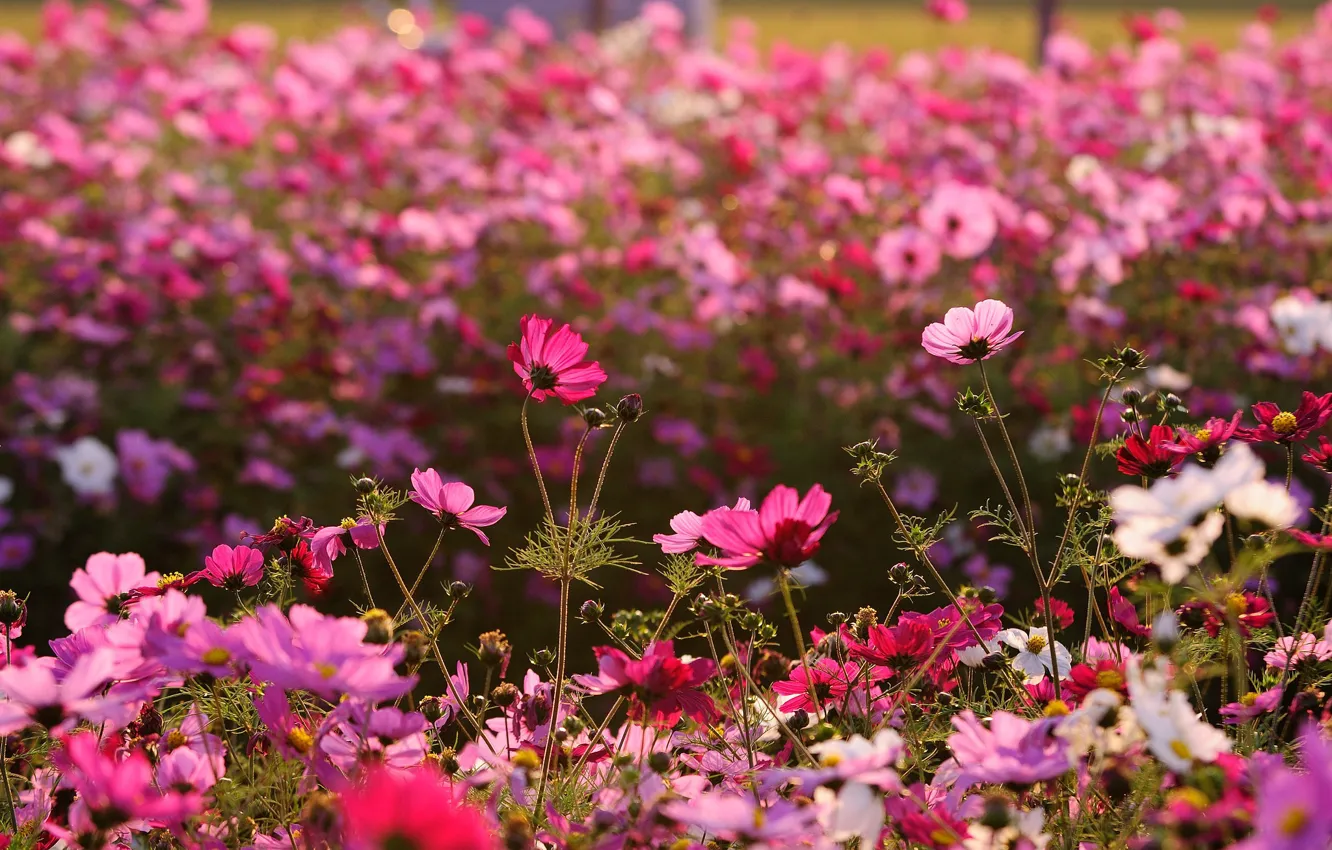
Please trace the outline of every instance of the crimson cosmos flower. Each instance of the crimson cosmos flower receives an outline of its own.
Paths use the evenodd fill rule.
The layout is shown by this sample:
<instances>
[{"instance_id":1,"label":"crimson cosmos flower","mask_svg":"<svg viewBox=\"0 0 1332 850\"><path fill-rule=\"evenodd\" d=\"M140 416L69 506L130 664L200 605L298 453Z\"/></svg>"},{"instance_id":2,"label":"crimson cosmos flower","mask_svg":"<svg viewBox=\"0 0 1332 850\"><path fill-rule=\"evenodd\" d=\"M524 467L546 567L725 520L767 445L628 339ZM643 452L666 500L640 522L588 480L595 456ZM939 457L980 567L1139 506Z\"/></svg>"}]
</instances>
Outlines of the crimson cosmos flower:
<instances>
[{"instance_id":1,"label":"crimson cosmos flower","mask_svg":"<svg viewBox=\"0 0 1332 850\"><path fill-rule=\"evenodd\" d=\"M807 560L818 550L821 538L837 517L837 512L828 513L832 497L816 483L802 499L794 488L779 484L765 498L758 511L731 510L711 512L703 517L702 537L721 551L721 556L714 557L698 553L695 561L701 565L715 565L735 569L749 567L765 560L784 568L794 568Z\"/></svg>"},{"instance_id":2,"label":"crimson cosmos flower","mask_svg":"<svg viewBox=\"0 0 1332 850\"><path fill-rule=\"evenodd\" d=\"M923 618L904 618L896 626L876 625L869 628L864 644L851 644L850 649L852 655L889 668L895 672L913 669L928 659L933 653L936 642L931 623Z\"/></svg>"},{"instance_id":3,"label":"crimson cosmos flower","mask_svg":"<svg viewBox=\"0 0 1332 850\"><path fill-rule=\"evenodd\" d=\"M522 341L508 345L507 355L532 398L541 403L552 394L567 406L589 398L608 377L598 362L584 360L589 347L567 323L552 333L553 320L530 315L520 319Z\"/></svg>"},{"instance_id":4,"label":"crimson cosmos flower","mask_svg":"<svg viewBox=\"0 0 1332 850\"><path fill-rule=\"evenodd\" d=\"M1325 436L1319 436L1319 446L1309 448L1302 456L1302 460L1325 474L1332 475L1332 442Z\"/></svg>"},{"instance_id":5,"label":"crimson cosmos flower","mask_svg":"<svg viewBox=\"0 0 1332 850\"><path fill-rule=\"evenodd\" d=\"M1170 427L1157 425L1151 428L1148 438L1133 434L1127 437L1124 444L1116 454L1119 471L1127 475L1156 479L1174 474L1176 470L1186 458L1187 454L1170 451L1164 447L1172 443L1175 432Z\"/></svg>"},{"instance_id":6,"label":"crimson cosmos flower","mask_svg":"<svg viewBox=\"0 0 1332 850\"><path fill-rule=\"evenodd\" d=\"M1281 410L1275 403L1263 402L1253 405L1251 409L1259 423L1258 427L1237 429L1235 437L1248 442L1261 442L1290 443L1305 439L1314 431L1322 427L1332 415L1332 393L1317 396L1305 390L1302 395L1300 404L1293 413Z\"/></svg>"},{"instance_id":7,"label":"crimson cosmos flower","mask_svg":"<svg viewBox=\"0 0 1332 850\"><path fill-rule=\"evenodd\" d=\"M702 722L710 722L718 715L712 698L696 689L716 674L716 665L711 659L694 659L687 662L675 656L672 640L654 642L646 648L641 659L634 659L619 649L608 646L597 647L594 651L600 668L597 675L575 675L573 681L588 694L603 694L623 692L630 696L630 716L658 727L671 727L684 715Z\"/></svg>"},{"instance_id":8,"label":"crimson cosmos flower","mask_svg":"<svg viewBox=\"0 0 1332 850\"><path fill-rule=\"evenodd\" d=\"M1195 455L1201 465L1209 467L1219 459L1223 445L1235 435L1242 417L1242 411L1237 411L1229 421L1218 417L1210 418L1202 427L1195 431L1179 427L1174 443L1165 443L1160 446L1164 451L1177 453L1183 455Z\"/></svg>"}]
</instances>

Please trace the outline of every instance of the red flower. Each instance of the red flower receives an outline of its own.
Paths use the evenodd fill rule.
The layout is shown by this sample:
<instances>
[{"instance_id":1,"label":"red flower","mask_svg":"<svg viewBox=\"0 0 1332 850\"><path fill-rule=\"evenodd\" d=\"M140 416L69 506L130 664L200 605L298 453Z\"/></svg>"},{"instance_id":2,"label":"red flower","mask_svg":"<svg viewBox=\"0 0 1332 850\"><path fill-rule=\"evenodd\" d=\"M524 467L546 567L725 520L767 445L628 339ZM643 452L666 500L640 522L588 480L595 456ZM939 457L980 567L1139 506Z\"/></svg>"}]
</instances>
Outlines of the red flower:
<instances>
[{"instance_id":1,"label":"red flower","mask_svg":"<svg viewBox=\"0 0 1332 850\"><path fill-rule=\"evenodd\" d=\"M1163 447L1173 442L1174 432L1169 426L1152 426L1147 440L1136 434L1128 436L1116 455L1118 462L1118 470L1126 475L1147 477L1154 479L1172 475L1183 462L1186 455L1171 451Z\"/></svg>"},{"instance_id":2,"label":"red flower","mask_svg":"<svg viewBox=\"0 0 1332 850\"><path fill-rule=\"evenodd\" d=\"M1178 453L1182 455L1196 455L1199 462L1205 466L1210 466L1218 460L1221 454L1223 445L1235 435L1242 417L1242 411L1237 411L1229 421L1215 417L1208 420L1202 428L1192 431L1182 428L1178 429L1175 443L1166 443L1162 447L1165 451Z\"/></svg>"},{"instance_id":3,"label":"red flower","mask_svg":"<svg viewBox=\"0 0 1332 850\"><path fill-rule=\"evenodd\" d=\"M529 315L520 319L522 342L509 344L507 353L516 373L533 399L541 403L552 395L567 405L589 398L608 377L597 362L584 360L589 346L567 324L552 333L553 320Z\"/></svg>"},{"instance_id":4,"label":"red flower","mask_svg":"<svg viewBox=\"0 0 1332 850\"><path fill-rule=\"evenodd\" d=\"M1108 609L1113 619L1131 634L1142 637L1150 634L1150 628L1141 624L1136 607L1128 600L1123 597L1117 587L1111 587L1108 594Z\"/></svg>"},{"instance_id":5,"label":"red flower","mask_svg":"<svg viewBox=\"0 0 1332 850\"><path fill-rule=\"evenodd\" d=\"M1205 629L1211 637L1216 638L1228 624L1229 618L1233 616L1242 636L1246 637L1254 630L1271 624L1275 618L1266 599L1252 592L1236 593L1228 594L1225 600L1225 609L1209 602L1195 601L1185 603L1177 611L1180 621L1184 624Z\"/></svg>"},{"instance_id":6,"label":"red flower","mask_svg":"<svg viewBox=\"0 0 1332 850\"><path fill-rule=\"evenodd\" d=\"M686 663L675 656L671 640L650 643L641 659L634 659L617 648L605 646L595 648L599 666L598 675L575 675L573 681L588 694L625 692L631 697L630 716L659 727L672 727L683 714L702 722L709 722L718 715L712 698L696 689L716 673L715 663L708 659L695 659Z\"/></svg>"},{"instance_id":7,"label":"red flower","mask_svg":"<svg viewBox=\"0 0 1332 850\"><path fill-rule=\"evenodd\" d=\"M864 644L851 644L850 649L852 655L892 669L895 673L914 668L927 660L933 652L936 644L931 624L923 618L907 618L903 617L894 628L879 624L869 628Z\"/></svg>"},{"instance_id":8,"label":"red flower","mask_svg":"<svg viewBox=\"0 0 1332 850\"><path fill-rule=\"evenodd\" d=\"M764 500L759 511L734 510L710 513L703 517L702 537L722 551L718 557L712 557L699 553L696 557L697 563L737 569L751 566L766 560L780 567L793 568L807 560L818 550L821 538L837 517L837 512L828 513L832 497L816 483L801 500L796 489L783 485L775 487Z\"/></svg>"},{"instance_id":9,"label":"red flower","mask_svg":"<svg viewBox=\"0 0 1332 850\"><path fill-rule=\"evenodd\" d=\"M1325 436L1320 436L1318 448L1310 447L1302 456L1302 460L1325 474L1332 475L1332 442Z\"/></svg>"},{"instance_id":10,"label":"red flower","mask_svg":"<svg viewBox=\"0 0 1332 850\"><path fill-rule=\"evenodd\" d=\"M374 767L369 770L360 784L341 794L344 846L350 850L380 850L392 847L409 847L415 850L493 850L498 844L481 814L460 801L458 792L432 769L422 768L400 771L384 767Z\"/></svg>"},{"instance_id":11,"label":"red flower","mask_svg":"<svg viewBox=\"0 0 1332 850\"><path fill-rule=\"evenodd\" d=\"M1127 678L1122 664L1112 659L1101 659L1093 665L1082 663L1073 666L1063 684L1063 692L1080 702L1093 690L1104 689L1127 695Z\"/></svg>"},{"instance_id":12,"label":"red flower","mask_svg":"<svg viewBox=\"0 0 1332 850\"><path fill-rule=\"evenodd\" d=\"M1074 623L1075 614L1071 606L1059 599L1052 597L1051 604L1052 611L1056 624L1062 629L1066 629ZM1038 597L1035 602L1035 609L1044 617L1045 612L1044 600Z\"/></svg>"},{"instance_id":13,"label":"red flower","mask_svg":"<svg viewBox=\"0 0 1332 850\"><path fill-rule=\"evenodd\" d=\"M1293 413L1280 410L1275 403L1263 402L1251 406L1259 425L1254 428L1241 428L1235 433L1236 438L1249 442L1265 442L1290 443L1305 439L1314 431L1322 427L1332 415L1332 392L1321 396L1305 391L1297 408Z\"/></svg>"},{"instance_id":14,"label":"red flower","mask_svg":"<svg viewBox=\"0 0 1332 850\"><path fill-rule=\"evenodd\" d=\"M1312 549L1332 551L1332 535L1323 535L1292 528L1285 530L1287 534L1297 542Z\"/></svg>"},{"instance_id":15,"label":"red flower","mask_svg":"<svg viewBox=\"0 0 1332 850\"><path fill-rule=\"evenodd\" d=\"M300 581L307 592L314 597L319 597L325 592L333 577L332 565L317 562L307 540L301 539L291 551L288 557L292 575Z\"/></svg>"},{"instance_id":16,"label":"red flower","mask_svg":"<svg viewBox=\"0 0 1332 850\"><path fill-rule=\"evenodd\" d=\"M858 665L841 663L831 658L822 658L808 668L809 678L803 664L795 666L787 680L774 683L773 688L776 693L785 697L777 706L783 711L805 710L810 711L840 700L848 693L850 683L856 680L860 671ZM817 707L811 697L811 693L819 701Z\"/></svg>"}]
</instances>

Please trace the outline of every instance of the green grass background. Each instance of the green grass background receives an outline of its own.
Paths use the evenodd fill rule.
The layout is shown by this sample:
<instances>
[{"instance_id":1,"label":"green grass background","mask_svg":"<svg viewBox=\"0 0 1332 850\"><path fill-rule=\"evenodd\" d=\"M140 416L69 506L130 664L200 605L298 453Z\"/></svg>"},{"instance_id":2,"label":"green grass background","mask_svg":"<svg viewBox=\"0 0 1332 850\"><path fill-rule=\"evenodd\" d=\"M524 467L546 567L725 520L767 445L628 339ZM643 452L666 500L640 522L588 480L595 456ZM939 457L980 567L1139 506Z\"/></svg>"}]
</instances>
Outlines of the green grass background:
<instances>
[{"instance_id":1,"label":"green grass background","mask_svg":"<svg viewBox=\"0 0 1332 850\"><path fill-rule=\"evenodd\" d=\"M723 0L719 17L719 32L725 33L729 22L741 17L755 21L763 44L782 42L804 49L818 49L839 41L858 49L881 47L896 51L952 45L988 45L1025 56L1034 53L1035 24L1029 4L973 2L971 17L964 25L948 26L935 22L922 12L922 3L893 0ZM248 20L271 24L284 38L313 38L349 21L366 20L366 14L357 4L292 0L265 3L254 0L223 0L214 3L214 22L220 30ZM1195 1L1174 4L1184 12L1188 25L1184 35L1185 41L1204 40L1225 48L1234 44L1241 26L1251 18L1258 3L1223 2L1200 5ZM1066 2L1060 16L1067 27L1102 48L1124 39L1125 4L1101 0ZM31 38L39 31L39 5L35 2L0 1L0 30L13 29ZM1283 39L1308 28L1312 17L1308 3L1282 3L1283 13L1275 28ZM1137 10L1151 7L1135 4Z\"/></svg>"}]
</instances>

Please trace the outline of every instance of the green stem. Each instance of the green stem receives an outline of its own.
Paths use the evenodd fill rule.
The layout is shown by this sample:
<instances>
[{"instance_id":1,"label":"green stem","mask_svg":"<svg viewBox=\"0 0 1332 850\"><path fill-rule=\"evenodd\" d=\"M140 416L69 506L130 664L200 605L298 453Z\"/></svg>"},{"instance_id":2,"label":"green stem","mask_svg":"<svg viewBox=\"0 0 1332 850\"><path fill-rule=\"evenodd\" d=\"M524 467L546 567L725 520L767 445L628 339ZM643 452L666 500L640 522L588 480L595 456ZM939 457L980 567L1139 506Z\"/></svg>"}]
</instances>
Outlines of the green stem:
<instances>
[{"instance_id":1,"label":"green stem","mask_svg":"<svg viewBox=\"0 0 1332 850\"><path fill-rule=\"evenodd\" d=\"M431 551L410 588L410 593L414 596L435 558L441 546L444 536L448 529L442 526L440 532ZM400 607L394 618L395 624L403 617L406 611L405 601Z\"/></svg>"},{"instance_id":2,"label":"green stem","mask_svg":"<svg viewBox=\"0 0 1332 850\"><path fill-rule=\"evenodd\" d=\"M528 405L531 399L531 393L525 398L520 415L521 426L526 446L548 520L554 525L554 517L549 497L529 429L527 411Z\"/></svg>"},{"instance_id":3,"label":"green stem","mask_svg":"<svg viewBox=\"0 0 1332 850\"><path fill-rule=\"evenodd\" d=\"M589 518L594 516L610 462L626 423L622 421L616 426L601 467L587 514Z\"/></svg>"},{"instance_id":4,"label":"green stem","mask_svg":"<svg viewBox=\"0 0 1332 850\"><path fill-rule=\"evenodd\" d=\"M560 600L558 640L553 700L552 705L551 723L543 756L541 777L533 810L534 821L540 820L543 803L550 776L554 767L552 760L558 745L555 735L559 720L563 691L567 650L568 615L571 579L567 574L560 581Z\"/></svg>"},{"instance_id":5,"label":"green stem","mask_svg":"<svg viewBox=\"0 0 1332 850\"><path fill-rule=\"evenodd\" d=\"M983 361L978 362L984 390L995 413L995 416L1015 471L1026 512L1027 526L1031 549L1035 553L1035 530L1032 503L1023 471L1000 409L991 388Z\"/></svg>"},{"instance_id":6,"label":"green stem","mask_svg":"<svg viewBox=\"0 0 1332 850\"><path fill-rule=\"evenodd\" d=\"M794 636L809 694L819 720L823 722L823 713L821 704L818 698L807 656L806 646L790 590L788 570L779 569L777 575L777 582ZM740 657L736 656L737 665Z\"/></svg>"}]
</instances>

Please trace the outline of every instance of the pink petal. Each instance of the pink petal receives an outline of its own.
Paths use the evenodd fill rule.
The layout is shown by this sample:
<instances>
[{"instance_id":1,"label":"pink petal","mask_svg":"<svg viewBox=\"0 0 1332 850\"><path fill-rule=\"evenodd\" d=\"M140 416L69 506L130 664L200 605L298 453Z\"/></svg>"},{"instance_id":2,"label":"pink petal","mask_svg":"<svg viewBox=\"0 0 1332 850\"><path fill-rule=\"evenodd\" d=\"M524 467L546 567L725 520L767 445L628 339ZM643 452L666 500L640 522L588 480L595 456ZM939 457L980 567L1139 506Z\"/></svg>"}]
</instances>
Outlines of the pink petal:
<instances>
[{"instance_id":1,"label":"pink petal","mask_svg":"<svg viewBox=\"0 0 1332 850\"><path fill-rule=\"evenodd\" d=\"M964 344L976 337L976 315L970 308L956 307L947 311L944 318L944 326L955 340L960 340L960 344Z\"/></svg>"},{"instance_id":2,"label":"pink petal","mask_svg":"<svg viewBox=\"0 0 1332 850\"><path fill-rule=\"evenodd\" d=\"M975 309L976 323L975 336L993 341L998 337L1002 337L1011 330L1014 312L1001 301L994 299L987 299L978 303Z\"/></svg>"},{"instance_id":3,"label":"pink petal","mask_svg":"<svg viewBox=\"0 0 1332 850\"><path fill-rule=\"evenodd\" d=\"M760 508L759 515L763 537L763 541L773 540L778 526L783 520L795 518L799 502L798 492L793 488L783 485L777 485L764 500Z\"/></svg>"},{"instance_id":4,"label":"pink petal","mask_svg":"<svg viewBox=\"0 0 1332 850\"><path fill-rule=\"evenodd\" d=\"M444 513L459 516L473 506L475 498L474 490L469 486L461 482L448 482L442 486L439 492L440 505Z\"/></svg>"},{"instance_id":5,"label":"pink petal","mask_svg":"<svg viewBox=\"0 0 1332 850\"><path fill-rule=\"evenodd\" d=\"M457 515L461 524L471 527L486 527L494 524L504 517L507 512L507 508L482 505L477 505Z\"/></svg>"}]
</instances>

